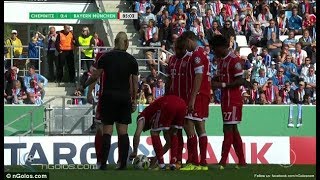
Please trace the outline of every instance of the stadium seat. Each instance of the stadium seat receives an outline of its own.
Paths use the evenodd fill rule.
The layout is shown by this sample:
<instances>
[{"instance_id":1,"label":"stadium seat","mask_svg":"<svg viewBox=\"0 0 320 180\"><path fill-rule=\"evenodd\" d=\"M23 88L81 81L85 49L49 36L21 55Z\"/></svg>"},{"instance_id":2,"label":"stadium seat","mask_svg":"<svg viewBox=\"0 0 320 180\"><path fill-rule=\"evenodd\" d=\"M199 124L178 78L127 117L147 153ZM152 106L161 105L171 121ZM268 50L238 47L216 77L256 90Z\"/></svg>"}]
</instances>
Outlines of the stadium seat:
<instances>
[{"instance_id":1,"label":"stadium seat","mask_svg":"<svg viewBox=\"0 0 320 180\"><path fill-rule=\"evenodd\" d=\"M257 47L258 51L258 54L262 53L262 47Z\"/></svg>"},{"instance_id":2,"label":"stadium seat","mask_svg":"<svg viewBox=\"0 0 320 180\"><path fill-rule=\"evenodd\" d=\"M246 38L244 35L237 35L236 38L236 42L237 42L239 47L247 47L248 45Z\"/></svg>"},{"instance_id":3,"label":"stadium seat","mask_svg":"<svg viewBox=\"0 0 320 180\"><path fill-rule=\"evenodd\" d=\"M251 53L251 49L248 47L241 47L240 50L240 56L247 56Z\"/></svg>"},{"instance_id":4,"label":"stadium seat","mask_svg":"<svg viewBox=\"0 0 320 180\"><path fill-rule=\"evenodd\" d=\"M283 41L288 38L288 35L282 35L279 37L280 41L284 42Z\"/></svg>"},{"instance_id":5,"label":"stadium seat","mask_svg":"<svg viewBox=\"0 0 320 180\"><path fill-rule=\"evenodd\" d=\"M292 11L285 11L285 16L288 20L292 15Z\"/></svg>"}]
</instances>

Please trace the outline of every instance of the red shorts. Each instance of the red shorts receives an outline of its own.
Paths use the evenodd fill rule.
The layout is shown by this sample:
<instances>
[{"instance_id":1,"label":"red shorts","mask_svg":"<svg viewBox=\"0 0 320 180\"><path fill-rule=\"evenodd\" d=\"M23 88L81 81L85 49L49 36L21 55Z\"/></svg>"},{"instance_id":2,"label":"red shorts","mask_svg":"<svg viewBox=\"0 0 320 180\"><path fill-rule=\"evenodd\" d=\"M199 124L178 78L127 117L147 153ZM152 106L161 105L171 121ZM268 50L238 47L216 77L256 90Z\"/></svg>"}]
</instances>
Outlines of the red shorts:
<instances>
[{"instance_id":1,"label":"red shorts","mask_svg":"<svg viewBox=\"0 0 320 180\"><path fill-rule=\"evenodd\" d=\"M241 122L242 118L242 105L232 106L227 106L221 105L222 116L224 124L237 124Z\"/></svg>"},{"instance_id":2,"label":"red shorts","mask_svg":"<svg viewBox=\"0 0 320 180\"><path fill-rule=\"evenodd\" d=\"M207 96L202 94L198 94L196 97L195 103L194 106L194 111L192 113L188 113L185 117L187 119L193 120L196 121L200 121L207 120L208 118L209 112L209 108L210 98Z\"/></svg>"},{"instance_id":3,"label":"red shorts","mask_svg":"<svg viewBox=\"0 0 320 180\"><path fill-rule=\"evenodd\" d=\"M151 121L151 131L156 131L167 130L171 128L172 127L179 129L183 129L184 122L184 118L186 110L184 106L183 109L179 110L178 108L175 112L173 112L169 110L158 110L156 114L154 115L152 120Z\"/></svg>"}]
</instances>

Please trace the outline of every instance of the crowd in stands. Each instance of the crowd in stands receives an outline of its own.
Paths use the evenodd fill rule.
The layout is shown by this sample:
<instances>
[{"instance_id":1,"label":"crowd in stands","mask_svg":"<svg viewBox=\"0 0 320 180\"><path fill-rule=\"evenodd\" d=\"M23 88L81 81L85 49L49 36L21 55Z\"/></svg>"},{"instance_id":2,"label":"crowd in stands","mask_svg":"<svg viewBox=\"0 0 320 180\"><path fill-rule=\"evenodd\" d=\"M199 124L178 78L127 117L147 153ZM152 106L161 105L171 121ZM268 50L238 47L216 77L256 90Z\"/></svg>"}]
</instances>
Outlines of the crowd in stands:
<instances>
[{"instance_id":1,"label":"crowd in stands","mask_svg":"<svg viewBox=\"0 0 320 180\"><path fill-rule=\"evenodd\" d=\"M243 60L244 77L254 85L252 89L242 89L244 104L287 104L291 103L316 104L316 15L316 1L306 0L284 0L280 1L264 0L180 0L139 0L132 4L133 11L138 13L139 19L134 22L134 26L139 33L141 44L147 47L158 47L173 52L173 42L185 31L193 31L198 37L198 44L205 47L211 65L210 69L212 77L216 74L217 63L207 41L218 33L230 40L230 49ZM148 97L155 100L156 96L155 90L159 79L162 83L161 77L151 81L143 78L140 83L140 102L147 102ZM147 66L153 73L157 67L159 62L163 70L168 62L168 58L157 61L157 52L150 50L146 50ZM220 89L213 89L211 103L219 104L221 95ZM246 46L239 47L240 36L246 40ZM249 53L245 54L241 53L241 48L251 49Z\"/></svg>"}]
</instances>

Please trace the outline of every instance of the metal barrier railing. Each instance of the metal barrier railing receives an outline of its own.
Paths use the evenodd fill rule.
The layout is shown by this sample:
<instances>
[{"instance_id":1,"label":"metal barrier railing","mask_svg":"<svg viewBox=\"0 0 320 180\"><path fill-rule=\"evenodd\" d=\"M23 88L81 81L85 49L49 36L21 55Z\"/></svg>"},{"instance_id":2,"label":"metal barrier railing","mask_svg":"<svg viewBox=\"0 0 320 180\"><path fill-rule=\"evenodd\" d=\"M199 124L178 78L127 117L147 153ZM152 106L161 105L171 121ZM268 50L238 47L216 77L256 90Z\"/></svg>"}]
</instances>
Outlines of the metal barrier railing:
<instances>
[{"instance_id":1,"label":"metal barrier railing","mask_svg":"<svg viewBox=\"0 0 320 180\"><path fill-rule=\"evenodd\" d=\"M165 76L166 76L166 73L162 72L160 67L160 63L158 62L162 61L160 57L161 57L161 53L163 52L166 54L167 60L171 54L172 55L174 54L170 52L161 48L162 47L135 47L129 46L127 52L128 52L133 55L134 54L134 50L148 50L152 49L156 51L157 51L157 55L156 60L158 63L157 70L157 72ZM88 46L81 46L79 47L78 48L78 55L79 61L78 69L79 67L78 74L78 82L80 82L81 74L82 73L81 68L82 61L90 61L95 60L94 58L90 59L82 59L81 56L81 50L85 48L88 48ZM95 46L90 48L94 49L98 49L98 51L102 49L106 50L111 49L113 48L111 47L106 47L108 46L101 47ZM150 59L142 58L137 58L137 61L147 61ZM150 72L148 71L139 71L142 72Z\"/></svg>"},{"instance_id":2,"label":"metal barrier railing","mask_svg":"<svg viewBox=\"0 0 320 180\"><path fill-rule=\"evenodd\" d=\"M9 58L5 57L5 59L6 63L9 59L11 62L11 66L12 68L14 64L14 60L38 60L38 70L35 71L39 73L37 74L41 74L41 54L42 56L41 52L43 48L44 47L38 46L35 47L38 48L38 58L29 58L27 54L26 58L25 56L21 56L23 55L23 50L20 56L22 57L14 57L14 48L28 48L28 46L24 45L20 46L16 46L12 45L10 46L6 45L3 47L10 48L10 56ZM23 75L25 76L27 71L28 71L27 67L25 67L26 69L18 70L24 73ZM27 52L28 54L28 51ZM6 54L5 55L6 57Z\"/></svg>"}]
</instances>

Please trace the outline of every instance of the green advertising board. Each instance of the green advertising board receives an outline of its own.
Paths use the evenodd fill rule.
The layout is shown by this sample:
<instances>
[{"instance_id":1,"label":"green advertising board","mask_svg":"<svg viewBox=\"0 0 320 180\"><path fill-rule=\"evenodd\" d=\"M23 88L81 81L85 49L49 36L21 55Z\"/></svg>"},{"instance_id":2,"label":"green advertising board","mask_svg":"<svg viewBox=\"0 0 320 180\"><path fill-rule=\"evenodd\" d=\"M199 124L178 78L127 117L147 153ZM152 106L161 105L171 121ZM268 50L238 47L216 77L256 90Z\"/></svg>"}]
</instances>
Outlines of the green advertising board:
<instances>
[{"instance_id":1,"label":"green advertising board","mask_svg":"<svg viewBox=\"0 0 320 180\"><path fill-rule=\"evenodd\" d=\"M242 118L242 122L238 126L240 132L242 136L316 136L316 106L302 106L302 116L303 126L299 128L289 128L287 127L289 115L289 106L285 105L245 105L243 108ZM209 117L206 123L206 127L207 135L212 136L223 136L222 125L223 127L221 109L220 105L215 105L209 107ZM129 135L133 135L135 130L137 113L134 113L132 117L133 124L129 127ZM296 105L294 107L293 119L296 125L296 123L298 116L298 109ZM149 132L146 132L142 135L149 135Z\"/></svg>"},{"instance_id":2,"label":"green advertising board","mask_svg":"<svg viewBox=\"0 0 320 180\"><path fill-rule=\"evenodd\" d=\"M29 112L37 106L30 106L22 105L24 106L16 105L7 105L5 106L4 107L4 125L6 125L15 120L19 117L27 113L27 115L20 120L17 121L12 124L8 127L4 127L4 135L7 136L14 136L25 133L30 130L31 124L31 115ZM34 110L32 115L33 117L33 127L35 127L42 123L44 120L44 115L45 111L44 110L44 106L41 106ZM36 136L41 136L45 134L45 131L44 126L40 126L38 129L34 130L33 135Z\"/></svg>"}]
</instances>

